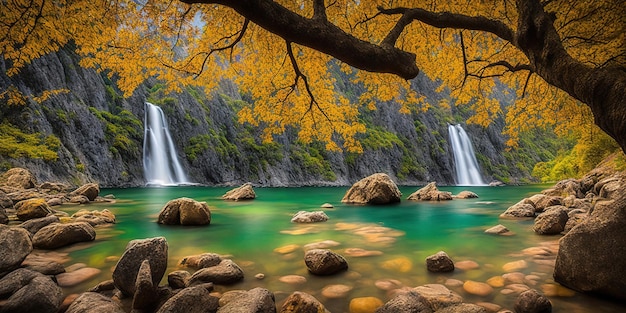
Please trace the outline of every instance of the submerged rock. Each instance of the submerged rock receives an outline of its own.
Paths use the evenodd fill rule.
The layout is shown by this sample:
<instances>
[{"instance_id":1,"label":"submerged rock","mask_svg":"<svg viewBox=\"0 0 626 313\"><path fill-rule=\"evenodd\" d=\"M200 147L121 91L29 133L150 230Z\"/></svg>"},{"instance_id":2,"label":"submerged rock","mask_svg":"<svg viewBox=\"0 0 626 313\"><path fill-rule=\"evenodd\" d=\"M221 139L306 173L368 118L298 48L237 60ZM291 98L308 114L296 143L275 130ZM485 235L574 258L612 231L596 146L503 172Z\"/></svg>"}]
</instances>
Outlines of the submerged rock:
<instances>
[{"instance_id":1,"label":"submerged rock","mask_svg":"<svg viewBox=\"0 0 626 313\"><path fill-rule=\"evenodd\" d=\"M346 193L341 201L342 203L357 204L384 204L400 202L402 195L397 186L386 173L376 173L360 180L353 185Z\"/></svg>"},{"instance_id":2,"label":"submerged rock","mask_svg":"<svg viewBox=\"0 0 626 313\"><path fill-rule=\"evenodd\" d=\"M188 198L183 197L169 201L162 209L159 214L157 222L160 224L177 225L208 225L211 221L211 212L206 202L201 202Z\"/></svg>"},{"instance_id":3,"label":"submerged rock","mask_svg":"<svg viewBox=\"0 0 626 313\"><path fill-rule=\"evenodd\" d=\"M246 183L241 186L237 188L231 190L222 196L222 199L227 200L232 200L236 201L243 200L251 200L256 198L256 195L251 183Z\"/></svg>"},{"instance_id":4,"label":"submerged rock","mask_svg":"<svg viewBox=\"0 0 626 313\"><path fill-rule=\"evenodd\" d=\"M510 230L508 228L501 224L498 224L498 225L488 228L490 229L485 230L485 233L499 235L506 235L511 234Z\"/></svg>"},{"instance_id":5,"label":"submerged rock","mask_svg":"<svg viewBox=\"0 0 626 313\"><path fill-rule=\"evenodd\" d=\"M308 212L306 211L300 211L295 214L294 215L291 220L292 223L310 223L325 222L329 219L325 212L321 211Z\"/></svg>"},{"instance_id":6,"label":"submerged rock","mask_svg":"<svg viewBox=\"0 0 626 313\"><path fill-rule=\"evenodd\" d=\"M424 187L416 191L410 195L407 199L408 200L434 201L451 200L453 199L451 192L439 191L435 182L431 182Z\"/></svg>"}]
</instances>

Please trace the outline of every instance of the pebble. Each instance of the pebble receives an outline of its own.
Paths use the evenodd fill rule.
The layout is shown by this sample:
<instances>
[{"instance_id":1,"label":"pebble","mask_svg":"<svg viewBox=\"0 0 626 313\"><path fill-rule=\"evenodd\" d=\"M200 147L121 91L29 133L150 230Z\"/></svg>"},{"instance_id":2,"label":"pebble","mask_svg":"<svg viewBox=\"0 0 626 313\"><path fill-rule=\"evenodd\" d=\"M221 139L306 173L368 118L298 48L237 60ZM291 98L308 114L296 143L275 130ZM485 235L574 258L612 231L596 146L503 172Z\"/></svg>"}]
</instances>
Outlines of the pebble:
<instances>
[{"instance_id":1,"label":"pebble","mask_svg":"<svg viewBox=\"0 0 626 313\"><path fill-rule=\"evenodd\" d=\"M349 308L349 313L373 313L380 307L384 304L383 301L378 298L374 297L360 297L358 298L354 298L350 301Z\"/></svg>"},{"instance_id":2,"label":"pebble","mask_svg":"<svg viewBox=\"0 0 626 313\"><path fill-rule=\"evenodd\" d=\"M452 287L459 287L463 286L464 282L460 280L456 279L447 279L444 283L445 286Z\"/></svg>"},{"instance_id":3,"label":"pebble","mask_svg":"<svg viewBox=\"0 0 626 313\"><path fill-rule=\"evenodd\" d=\"M338 246L341 244L339 242L331 240L326 240L307 244L303 247L305 251L306 251L314 249L327 249L333 247Z\"/></svg>"},{"instance_id":4,"label":"pebble","mask_svg":"<svg viewBox=\"0 0 626 313\"><path fill-rule=\"evenodd\" d=\"M283 234L295 235L299 235L310 234L320 232L315 227L311 226L308 226L304 227L300 227L295 229L289 230L283 230L279 232Z\"/></svg>"},{"instance_id":5,"label":"pebble","mask_svg":"<svg viewBox=\"0 0 626 313\"><path fill-rule=\"evenodd\" d=\"M501 276L496 276L489 278L486 282L486 283L495 288L499 288L504 286L505 282L505 279Z\"/></svg>"},{"instance_id":6,"label":"pebble","mask_svg":"<svg viewBox=\"0 0 626 313\"><path fill-rule=\"evenodd\" d=\"M406 257L401 257L389 260L388 260L381 263L381 267L388 270L391 270L399 272L404 273L410 272L412 268L412 261Z\"/></svg>"},{"instance_id":7,"label":"pebble","mask_svg":"<svg viewBox=\"0 0 626 313\"><path fill-rule=\"evenodd\" d=\"M499 305L494 303L486 302L477 302L476 305L478 305L486 309L488 313L497 312L499 311L503 308Z\"/></svg>"},{"instance_id":8,"label":"pebble","mask_svg":"<svg viewBox=\"0 0 626 313\"><path fill-rule=\"evenodd\" d=\"M360 248L348 248L344 250L345 254L352 257L361 257L376 256L381 255L384 253L382 251L372 250L367 250Z\"/></svg>"},{"instance_id":9,"label":"pebble","mask_svg":"<svg viewBox=\"0 0 626 313\"><path fill-rule=\"evenodd\" d=\"M502 276L507 283L519 283L519 284L523 283L525 279L525 275L523 273L519 272L514 272L510 273L507 273L503 275Z\"/></svg>"},{"instance_id":10,"label":"pebble","mask_svg":"<svg viewBox=\"0 0 626 313\"><path fill-rule=\"evenodd\" d=\"M302 284L306 283L307 279L303 276L297 275L286 275L279 278L280 283L281 282L294 285L295 284Z\"/></svg>"},{"instance_id":11,"label":"pebble","mask_svg":"<svg viewBox=\"0 0 626 313\"><path fill-rule=\"evenodd\" d=\"M265 278L265 274L261 273L257 273L254 277L259 280L261 280Z\"/></svg>"},{"instance_id":12,"label":"pebble","mask_svg":"<svg viewBox=\"0 0 626 313\"><path fill-rule=\"evenodd\" d=\"M503 271L508 272L512 272L527 268L528 266L527 262L524 260L517 260L519 261L515 261L507 263L502 266Z\"/></svg>"},{"instance_id":13,"label":"pebble","mask_svg":"<svg viewBox=\"0 0 626 313\"><path fill-rule=\"evenodd\" d=\"M470 260L465 260L454 263L456 269L464 270L464 271L476 269L480 267L480 266L477 262Z\"/></svg>"},{"instance_id":14,"label":"pebble","mask_svg":"<svg viewBox=\"0 0 626 313\"><path fill-rule=\"evenodd\" d=\"M489 284L485 283L468 280L463 285L463 289L467 292L474 295L483 296L483 297L489 295L493 293L493 289Z\"/></svg>"},{"instance_id":15,"label":"pebble","mask_svg":"<svg viewBox=\"0 0 626 313\"><path fill-rule=\"evenodd\" d=\"M509 284L511 285L506 285L505 288L506 289L512 290L513 293L517 293L518 294L530 289L532 289L528 286L523 284Z\"/></svg>"},{"instance_id":16,"label":"pebble","mask_svg":"<svg viewBox=\"0 0 626 313\"><path fill-rule=\"evenodd\" d=\"M380 279L375 282L374 285L379 289L387 291L395 289L403 288L403 284L398 280L392 279Z\"/></svg>"},{"instance_id":17,"label":"pebble","mask_svg":"<svg viewBox=\"0 0 626 313\"><path fill-rule=\"evenodd\" d=\"M321 294L325 297L330 299L345 298L349 292L354 288L352 287L347 285L339 284L335 284L333 285L329 285L324 287L322 290Z\"/></svg>"},{"instance_id":18,"label":"pebble","mask_svg":"<svg viewBox=\"0 0 626 313\"><path fill-rule=\"evenodd\" d=\"M273 251L280 254L288 254L293 252L300 248L300 246L295 244L292 244L288 245L276 248Z\"/></svg>"}]
</instances>

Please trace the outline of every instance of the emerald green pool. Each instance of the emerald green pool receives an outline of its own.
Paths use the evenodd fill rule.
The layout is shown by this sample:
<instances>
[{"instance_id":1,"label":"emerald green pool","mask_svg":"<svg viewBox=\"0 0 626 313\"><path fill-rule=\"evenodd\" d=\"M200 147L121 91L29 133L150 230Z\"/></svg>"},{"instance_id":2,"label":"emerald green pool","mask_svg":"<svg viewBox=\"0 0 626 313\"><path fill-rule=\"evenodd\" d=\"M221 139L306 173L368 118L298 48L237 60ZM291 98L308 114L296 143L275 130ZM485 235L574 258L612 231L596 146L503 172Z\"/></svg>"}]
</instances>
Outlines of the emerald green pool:
<instances>
[{"instance_id":1,"label":"emerald green pool","mask_svg":"<svg viewBox=\"0 0 626 313\"><path fill-rule=\"evenodd\" d=\"M485 187L439 187L454 194L469 189L481 198L440 202L416 202L403 200L400 204L377 206L344 205L340 201L348 187L256 188L257 200L239 202L223 201L220 197L231 188L190 186L186 187L111 189L101 190L101 195L114 194L116 203L81 206L64 206L60 208L71 213L81 208L102 210L109 209L116 215L117 223L111 227L99 228L95 243L77 245L66 249L72 259L67 265L80 262L102 270L102 274L86 283L67 289L67 293L83 291L103 280L110 279L112 269L129 240L163 236L169 244L169 272L180 268L177 264L183 257L208 252L228 255L245 270L245 280L237 285L216 287L217 291L263 287L275 293L278 305L293 291L299 290L315 295L332 313L347 312L350 299L357 297L374 296L386 302L391 294L375 286L376 281L395 278L404 286L413 287L429 283L445 283L447 279L485 281L491 277L504 274L503 264L524 259L529 266L518 271L539 277L532 287L541 291L542 285L553 284L551 266L535 262L535 257L520 253L525 248L553 244L560 236L537 236L532 231L532 221L499 220L498 215L515 202L548 187L544 185L527 186ZM187 197L207 202L212 212L211 225L198 227L161 225L156 223L159 212L168 201L180 197ZM316 277L308 274L303 259L304 245L330 239L340 244L329 249L345 256L351 268L346 273L329 277ZM575 294L562 297L550 297L555 312L614 312L626 310L626 306L581 295ZM443 249L455 262L469 260L478 262L479 269L457 270L449 274L433 274L426 271L425 258ZM495 288L491 296L479 297L465 293L461 287L449 287L463 296L466 302L491 302L512 310L515 295L502 295L503 288ZM320 210L323 203L331 203L335 208L324 210L330 219L325 223L294 224L289 221L295 212ZM328 299L320 293L323 288L334 283L353 287L347 296L339 299ZM514 232L515 236L497 236L485 234L483 230L501 223ZM349 256L345 251L350 248L359 248L383 253L375 256L359 257ZM300 275L306 277L307 283L293 285L282 282L278 279L286 275ZM290 245L298 245L292 253L280 253L273 250ZM400 187L405 198L420 187ZM262 272L266 277L260 281L253 276Z\"/></svg>"}]
</instances>

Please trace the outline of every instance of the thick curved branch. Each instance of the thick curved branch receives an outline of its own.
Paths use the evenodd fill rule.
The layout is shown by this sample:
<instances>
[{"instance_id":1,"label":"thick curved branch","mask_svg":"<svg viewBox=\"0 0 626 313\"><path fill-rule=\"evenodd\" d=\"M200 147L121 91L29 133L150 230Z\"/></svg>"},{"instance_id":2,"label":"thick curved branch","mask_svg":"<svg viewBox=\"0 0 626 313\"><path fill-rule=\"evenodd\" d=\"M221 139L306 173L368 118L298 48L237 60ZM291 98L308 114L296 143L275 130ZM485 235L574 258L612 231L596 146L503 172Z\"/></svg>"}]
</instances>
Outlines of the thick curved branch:
<instances>
[{"instance_id":1,"label":"thick curved branch","mask_svg":"<svg viewBox=\"0 0 626 313\"><path fill-rule=\"evenodd\" d=\"M304 17L290 10L271 0L180 0L186 3L211 3L220 4L231 8L241 15L249 19L254 23L288 41L302 45L330 55L354 67L370 72L391 73L406 79L415 78L419 72L416 62L415 54L394 47L378 45L359 39L347 33L335 25L325 20Z\"/></svg>"}]
</instances>

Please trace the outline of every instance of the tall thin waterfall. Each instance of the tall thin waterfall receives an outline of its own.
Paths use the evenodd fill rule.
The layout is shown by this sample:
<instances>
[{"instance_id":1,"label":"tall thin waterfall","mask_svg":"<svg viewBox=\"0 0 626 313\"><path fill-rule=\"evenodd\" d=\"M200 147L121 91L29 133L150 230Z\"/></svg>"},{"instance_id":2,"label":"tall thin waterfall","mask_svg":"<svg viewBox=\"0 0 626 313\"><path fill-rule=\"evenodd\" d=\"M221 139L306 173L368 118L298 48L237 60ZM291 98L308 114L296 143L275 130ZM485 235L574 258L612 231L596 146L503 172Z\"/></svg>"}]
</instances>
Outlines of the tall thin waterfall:
<instances>
[{"instance_id":1,"label":"tall thin waterfall","mask_svg":"<svg viewBox=\"0 0 626 313\"><path fill-rule=\"evenodd\" d=\"M457 185L467 186L478 185L485 185L485 183L482 179L472 144L467 134L461 126L460 124L448 126L449 135L455 160L456 180Z\"/></svg>"},{"instance_id":2,"label":"tall thin waterfall","mask_svg":"<svg viewBox=\"0 0 626 313\"><path fill-rule=\"evenodd\" d=\"M188 184L189 182L177 156L176 150L169 132L167 123L163 112L161 108L150 103L146 102L144 125L143 157L144 173L148 185L173 185Z\"/></svg>"}]
</instances>

